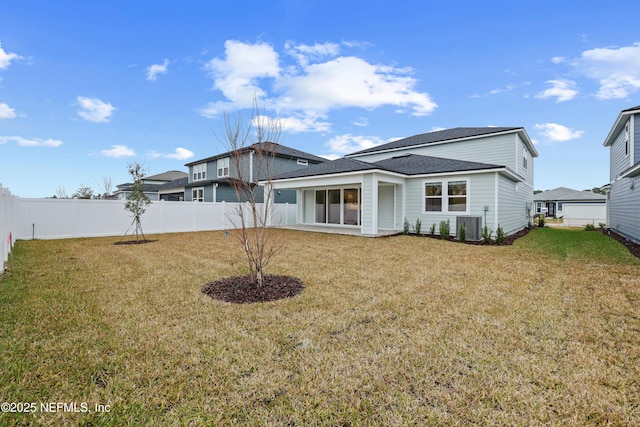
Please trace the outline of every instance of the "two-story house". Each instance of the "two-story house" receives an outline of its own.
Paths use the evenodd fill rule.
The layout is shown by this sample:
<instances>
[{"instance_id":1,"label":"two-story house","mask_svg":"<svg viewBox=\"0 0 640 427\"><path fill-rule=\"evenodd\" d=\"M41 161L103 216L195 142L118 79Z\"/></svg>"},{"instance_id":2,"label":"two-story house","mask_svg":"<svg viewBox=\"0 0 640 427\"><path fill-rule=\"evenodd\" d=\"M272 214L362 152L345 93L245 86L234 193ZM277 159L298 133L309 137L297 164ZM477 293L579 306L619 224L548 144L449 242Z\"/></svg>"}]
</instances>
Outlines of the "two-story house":
<instances>
[{"instance_id":1,"label":"two-story house","mask_svg":"<svg viewBox=\"0 0 640 427\"><path fill-rule=\"evenodd\" d=\"M406 220L413 226L419 218L424 233L434 224L449 220L451 234L455 236L459 223L464 222L467 229L473 228L475 237L467 233L467 238L479 239L479 231L486 225L494 234L499 226L509 235L528 226L531 222L533 201L534 158L539 155L523 127L485 127L480 128L455 128L417 135L357 152L340 159L276 176L272 183L275 189L295 189L298 195L297 223L317 226L350 227L365 235L377 235L391 231L401 231Z\"/></svg>"},{"instance_id":2,"label":"two-story house","mask_svg":"<svg viewBox=\"0 0 640 427\"><path fill-rule=\"evenodd\" d=\"M184 186L187 181L187 174L182 171L171 170L158 174L142 178L142 186L144 193L148 196L151 201L167 200L168 201L182 201L184 198ZM133 183L117 184L117 189L113 196L114 199L126 200L132 189Z\"/></svg>"},{"instance_id":3,"label":"two-story house","mask_svg":"<svg viewBox=\"0 0 640 427\"><path fill-rule=\"evenodd\" d=\"M640 244L640 178L640 128L640 105L621 111L606 138L603 145L610 148L610 187L608 205L608 224L613 231Z\"/></svg>"},{"instance_id":4,"label":"two-story house","mask_svg":"<svg viewBox=\"0 0 640 427\"><path fill-rule=\"evenodd\" d=\"M268 142L254 144L232 152L227 152L185 164L189 169L188 182L185 186L185 200L200 202L237 202L238 198L230 180L241 178L252 183L267 179L275 175L309 167L326 161L326 159L289 147L280 144ZM274 193L274 203L296 203L296 192L291 190L279 190ZM266 152L269 157L267 169L257 155ZM257 199L259 203L263 191L257 191ZM236 155L238 161L234 161Z\"/></svg>"}]
</instances>

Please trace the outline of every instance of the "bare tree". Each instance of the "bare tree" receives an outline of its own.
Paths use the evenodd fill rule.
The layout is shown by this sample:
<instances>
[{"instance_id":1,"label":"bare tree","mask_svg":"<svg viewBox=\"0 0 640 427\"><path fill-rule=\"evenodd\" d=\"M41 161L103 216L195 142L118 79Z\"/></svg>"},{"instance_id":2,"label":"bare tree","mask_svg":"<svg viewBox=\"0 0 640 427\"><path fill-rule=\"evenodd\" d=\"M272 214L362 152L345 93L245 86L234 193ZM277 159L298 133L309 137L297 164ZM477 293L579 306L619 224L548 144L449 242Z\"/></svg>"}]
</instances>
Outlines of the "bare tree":
<instances>
[{"instance_id":1,"label":"bare tree","mask_svg":"<svg viewBox=\"0 0 640 427\"><path fill-rule=\"evenodd\" d=\"M111 177L105 175L105 176L102 177L101 190L103 191L102 198L107 199L111 197L112 195L113 190Z\"/></svg>"},{"instance_id":2,"label":"bare tree","mask_svg":"<svg viewBox=\"0 0 640 427\"><path fill-rule=\"evenodd\" d=\"M266 268L283 244L271 231L269 227L273 210L274 196L272 181L276 171L274 160L283 126L281 120L270 118L260 112L255 102L251 120L247 121L239 112L235 117L225 112L224 117L225 136L219 139L227 147L230 154L230 166L228 182L235 191L239 203L235 211L234 217L229 217L235 231L235 235L240 242L245 252L251 282L259 287L263 285ZM258 187L258 180L266 184Z\"/></svg>"},{"instance_id":3,"label":"bare tree","mask_svg":"<svg viewBox=\"0 0 640 427\"><path fill-rule=\"evenodd\" d=\"M132 213L133 219L132 223L130 227L135 226L136 241L140 243L140 237L141 235L144 243L145 238L142 230L141 219L142 215L145 213L147 206L151 203L149 197L144 193L142 180L147 173L141 164L135 162L128 165L128 172L132 179L133 183L125 205L125 209Z\"/></svg>"},{"instance_id":4,"label":"bare tree","mask_svg":"<svg viewBox=\"0 0 640 427\"><path fill-rule=\"evenodd\" d=\"M64 199L68 199L70 198L64 186L58 186L56 190L55 198Z\"/></svg>"},{"instance_id":5,"label":"bare tree","mask_svg":"<svg viewBox=\"0 0 640 427\"><path fill-rule=\"evenodd\" d=\"M76 191L72 196L73 198L84 199L91 199L93 196L93 189L90 187L86 185L81 184Z\"/></svg>"}]
</instances>

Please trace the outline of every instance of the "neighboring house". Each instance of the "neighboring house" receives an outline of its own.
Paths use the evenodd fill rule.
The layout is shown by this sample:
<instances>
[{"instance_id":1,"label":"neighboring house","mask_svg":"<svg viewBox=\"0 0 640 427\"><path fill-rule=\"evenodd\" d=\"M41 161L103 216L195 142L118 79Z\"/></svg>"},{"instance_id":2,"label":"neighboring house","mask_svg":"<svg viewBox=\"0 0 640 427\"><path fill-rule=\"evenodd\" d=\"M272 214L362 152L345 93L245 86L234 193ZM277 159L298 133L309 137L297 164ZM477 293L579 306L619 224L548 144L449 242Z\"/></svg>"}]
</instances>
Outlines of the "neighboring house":
<instances>
[{"instance_id":1,"label":"neighboring house","mask_svg":"<svg viewBox=\"0 0 640 427\"><path fill-rule=\"evenodd\" d=\"M264 170L258 171L259 163L256 157L256 150L262 150L266 146L261 146L257 143L238 150L242 174L238 171L232 158L237 153L227 152L186 164L189 169L188 181L185 187L185 200L203 202L238 202L236 193L230 182L242 175L245 180L256 183L260 180L268 179L267 174L274 175L304 168L327 161L326 159L276 143L265 142L259 144L269 144L267 148L272 157L269 161L269 171ZM296 203L296 191L275 191L275 203ZM257 199L260 203L263 192L259 191L257 195Z\"/></svg>"},{"instance_id":2,"label":"neighboring house","mask_svg":"<svg viewBox=\"0 0 640 427\"><path fill-rule=\"evenodd\" d=\"M187 173L173 170L158 174L142 178L143 190L148 197L152 201L166 200L171 201L180 201L184 200L184 188L187 178ZM131 192L133 183L117 184L117 190L114 194L114 199L126 199Z\"/></svg>"},{"instance_id":3,"label":"neighboring house","mask_svg":"<svg viewBox=\"0 0 640 427\"><path fill-rule=\"evenodd\" d=\"M560 187L555 189L542 192L534 195L535 210L535 214L539 214L543 213L549 217L563 218L568 223L572 225L578 225L606 223L607 211L606 205L607 201L607 196L589 191L579 191L563 187Z\"/></svg>"},{"instance_id":4,"label":"neighboring house","mask_svg":"<svg viewBox=\"0 0 640 427\"><path fill-rule=\"evenodd\" d=\"M640 244L640 105L626 110L621 111L605 140L603 145L610 148L610 185L608 205L609 214L607 223L613 231Z\"/></svg>"},{"instance_id":5,"label":"neighboring house","mask_svg":"<svg viewBox=\"0 0 640 427\"><path fill-rule=\"evenodd\" d=\"M301 224L349 227L360 230L362 235L376 235L389 231L402 231L405 220L413 226L417 219L421 220L423 233L428 231L433 223L437 231L440 221L449 221L452 236L456 234L459 221L467 225L467 238L479 239L480 229L486 225L494 234L499 226L509 235L528 226L532 222L534 159L539 155L523 127L486 127L482 128L456 128L417 135L350 154L343 158L277 176L272 183L276 189L294 189L298 192L297 222Z\"/></svg>"}]
</instances>

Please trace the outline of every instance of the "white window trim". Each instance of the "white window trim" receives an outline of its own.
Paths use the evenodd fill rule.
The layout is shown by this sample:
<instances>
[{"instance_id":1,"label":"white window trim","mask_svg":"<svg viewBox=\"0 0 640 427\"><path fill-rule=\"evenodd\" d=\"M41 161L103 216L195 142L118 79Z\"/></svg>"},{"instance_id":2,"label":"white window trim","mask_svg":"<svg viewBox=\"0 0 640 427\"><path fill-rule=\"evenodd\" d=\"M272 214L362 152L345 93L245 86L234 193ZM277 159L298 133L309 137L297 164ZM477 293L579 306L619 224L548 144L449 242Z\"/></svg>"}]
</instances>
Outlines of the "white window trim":
<instances>
[{"instance_id":1,"label":"white window trim","mask_svg":"<svg viewBox=\"0 0 640 427\"><path fill-rule=\"evenodd\" d=\"M206 163L200 163L202 164L194 165L192 168L192 182L205 180L207 179L206 174L207 172Z\"/></svg>"},{"instance_id":2,"label":"white window trim","mask_svg":"<svg viewBox=\"0 0 640 427\"><path fill-rule=\"evenodd\" d=\"M204 202L204 187L195 187L191 189L192 195L192 202ZM194 193L198 194L197 193L198 191L202 191L202 200L198 200L201 198L197 197L194 197Z\"/></svg>"},{"instance_id":3,"label":"white window trim","mask_svg":"<svg viewBox=\"0 0 640 427\"><path fill-rule=\"evenodd\" d=\"M306 160L301 159L297 159L297 164L300 165L308 166L308 161Z\"/></svg>"},{"instance_id":4,"label":"white window trim","mask_svg":"<svg viewBox=\"0 0 640 427\"><path fill-rule=\"evenodd\" d=\"M632 147L631 146L630 124L630 119L626 124L623 131L624 131L625 158L629 157L631 152Z\"/></svg>"},{"instance_id":5,"label":"white window trim","mask_svg":"<svg viewBox=\"0 0 640 427\"><path fill-rule=\"evenodd\" d=\"M471 198L470 185L470 178L466 177L457 177L455 178L446 178L440 179L436 178L423 180L422 185L422 197L421 201L422 207L422 213L426 215L469 215L470 213ZM458 181L464 181L466 184L466 211L449 211L449 205L448 201L449 197L448 192L448 186L449 182L455 182ZM442 183L442 211L426 211L426 183L435 183L438 182Z\"/></svg>"},{"instance_id":6,"label":"white window trim","mask_svg":"<svg viewBox=\"0 0 640 427\"><path fill-rule=\"evenodd\" d=\"M229 171L230 159L231 158L228 157L224 158L218 159L216 164L217 174L218 177L228 177L229 175Z\"/></svg>"}]
</instances>

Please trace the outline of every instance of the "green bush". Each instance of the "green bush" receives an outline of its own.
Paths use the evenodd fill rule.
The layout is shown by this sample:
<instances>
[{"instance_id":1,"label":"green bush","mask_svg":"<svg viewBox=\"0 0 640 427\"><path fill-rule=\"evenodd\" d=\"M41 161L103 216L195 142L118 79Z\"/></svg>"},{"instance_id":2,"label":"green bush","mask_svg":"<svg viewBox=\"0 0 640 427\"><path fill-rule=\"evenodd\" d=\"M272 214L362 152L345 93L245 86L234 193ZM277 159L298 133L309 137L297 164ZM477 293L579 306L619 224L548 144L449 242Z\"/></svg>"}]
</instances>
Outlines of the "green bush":
<instances>
[{"instance_id":1,"label":"green bush","mask_svg":"<svg viewBox=\"0 0 640 427\"><path fill-rule=\"evenodd\" d=\"M464 223L461 223L461 224L458 230L458 238L460 242L465 242L466 240L466 227Z\"/></svg>"},{"instance_id":2,"label":"green bush","mask_svg":"<svg viewBox=\"0 0 640 427\"><path fill-rule=\"evenodd\" d=\"M587 231L593 231L595 230L595 226L592 224L587 224L584 226L584 230Z\"/></svg>"},{"instance_id":3,"label":"green bush","mask_svg":"<svg viewBox=\"0 0 640 427\"><path fill-rule=\"evenodd\" d=\"M421 233L421 222L420 218L417 218L416 220L415 227L415 231L416 235L420 235Z\"/></svg>"},{"instance_id":4,"label":"green bush","mask_svg":"<svg viewBox=\"0 0 640 427\"><path fill-rule=\"evenodd\" d=\"M429 232L431 236L435 236L436 232L436 223L433 223L430 228Z\"/></svg>"},{"instance_id":5,"label":"green bush","mask_svg":"<svg viewBox=\"0 0 640 427\"><path fill-rule=\"evenodd\" d=\"M541 227L545 227L545 217L544 215L540 215L538 219L538 226Z\"/></svg>"},{"instance_id":6,"label":"green bush","mask_svg":"<svg viewBox=\"0 0 640 427\"><path fill-rule=\"evenodd\" d=\"M505 237L505 233L502 227L500 226L498 226L496 237L496 242L497 244L501 244L504 242L506 235Z\"/></svg>"},{"instance_id":7,"label":"green bush","mask_svg":"<svg viewBox=\"0 0 640 427\"><path fill-rule=\"evenodd\" d=\"M483 228L482 233L482 242L485 244L490 244L491 242L491 238L492 230L488 228L489 227L485 225Z\"/></svg>"},{"instance_id":8,"label":"green bush","mask_svg":"<svg viewBox=\"0 0 640 427\"><path fill-rule=\"evenodd\" d=\"M403 225L403 234L408 235L410 231L410 225L409 221L405 218Z\"/></svg>"},{"instance_id":9,"label":"green bush","mask_svg":"<svg viewBox=\"0 0 640 427\"><path fill-rule=\"evenodd\" d=\"M440 220L439 229L440 238L444 240L448 240L450 235L450 225L449 220L443 221L445 220L441 221Z\"/></svg>"},{"instance_id":10,"label":"green bush","mask_svg":"<svg viewBox=\"0 0 640 427\"><path fill-rule=\"evenodd\" d=\"M606 223L600 223L598 224L600 229L603 230L605 229L606 225Z\"/></svg>"}]
</instances>

